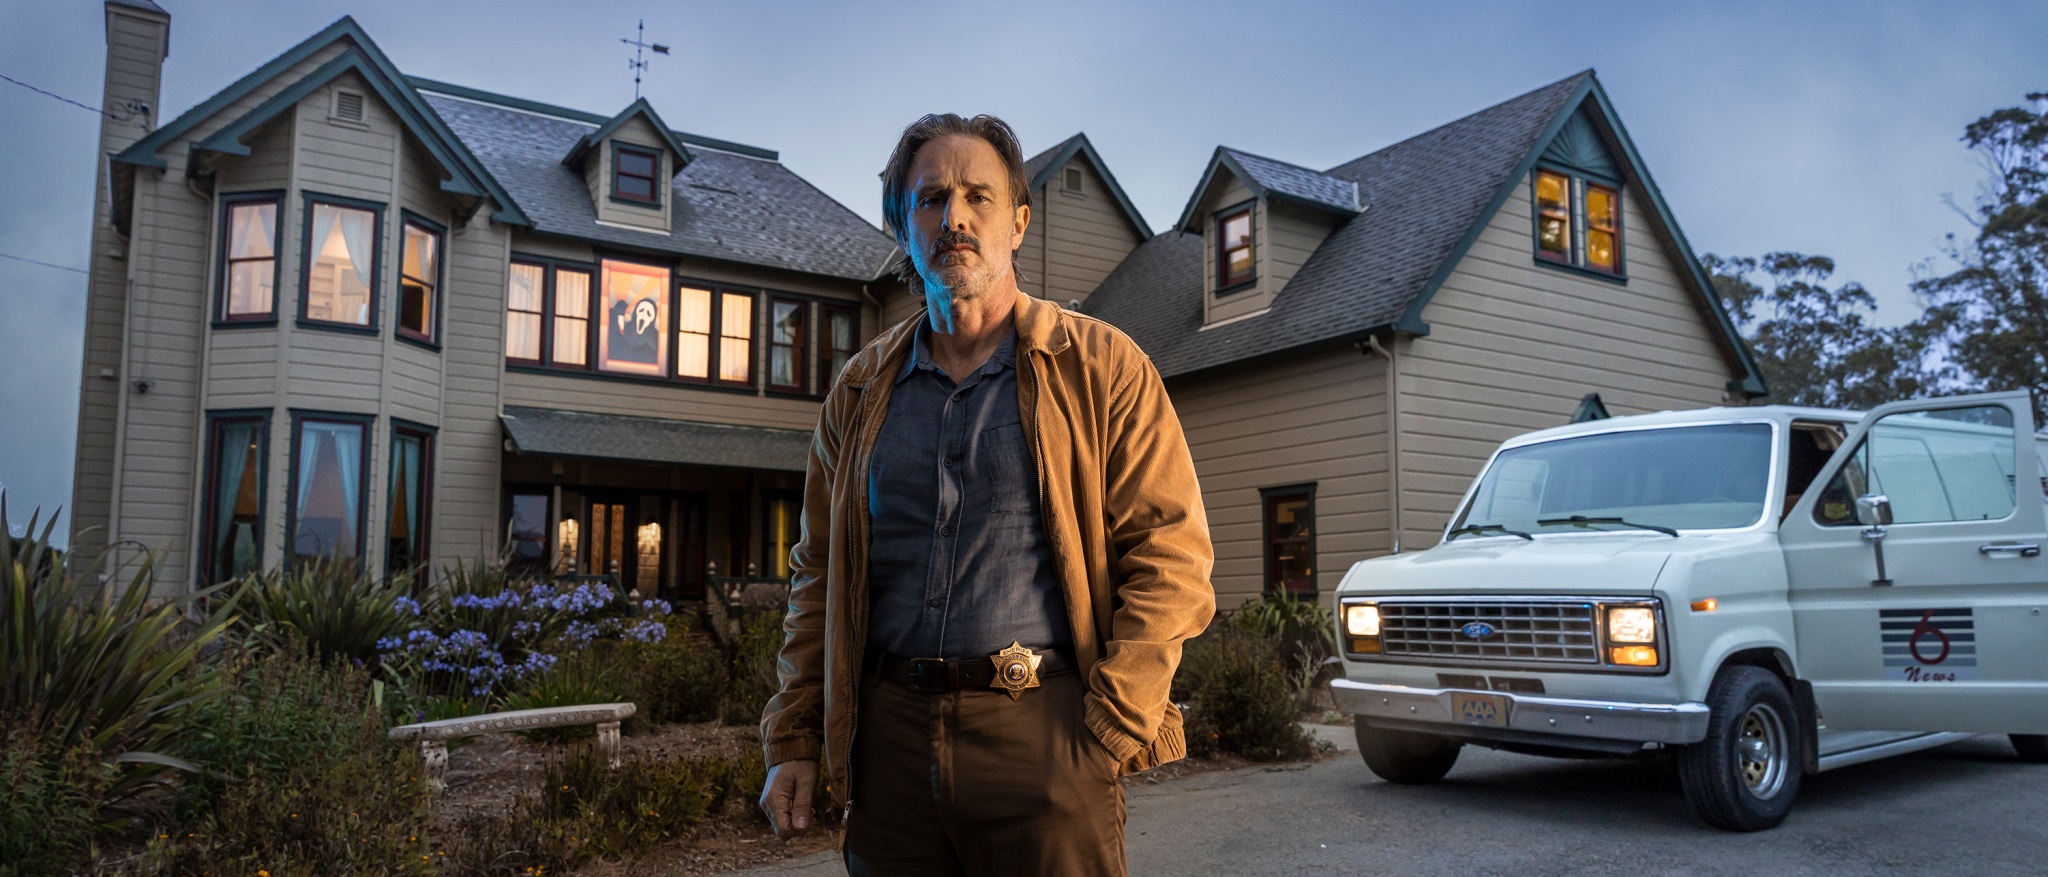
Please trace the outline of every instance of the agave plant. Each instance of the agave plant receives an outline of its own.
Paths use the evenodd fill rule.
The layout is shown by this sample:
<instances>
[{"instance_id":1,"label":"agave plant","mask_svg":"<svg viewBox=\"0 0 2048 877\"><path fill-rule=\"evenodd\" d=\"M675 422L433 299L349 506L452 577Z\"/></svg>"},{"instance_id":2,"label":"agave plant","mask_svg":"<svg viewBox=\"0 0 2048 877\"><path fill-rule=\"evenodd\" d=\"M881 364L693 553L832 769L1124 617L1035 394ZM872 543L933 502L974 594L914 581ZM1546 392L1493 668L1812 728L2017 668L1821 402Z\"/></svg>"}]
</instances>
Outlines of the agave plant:
<instances>
[{"instance_id":1,"label":"agave plant","mask_svg":"<svg viewBox=\"0 0 2048 877\"><path fill-rule=\"evenodd\" d=\"M210 674L197 666L200 651L220 636L232 619L232 600L222 602L203 621L189 621L186 611L217 593L212 588L175 600L152 604L150 588L154 557L145 558L122 589L111 585L87 596L64 565L48 562L55 515L37 532L38 520L32 515L24 540L0 539L0 715L29 726L50 751L61 752L84 746L108 760L141 768L125 770L106 792L108 800L125 797L159 775L161 767L192 768L165 752L179 708L211 694L215 686ZM4 495L0 496L0 532L8 529Z\"/></svg>"},{"instance_id":2,"label":"agave plant","mask_svg":"<svg viewBox=\"0 0 2048 877\"><path fill-rule=\"evenodd\" d=\"M244 595L243 627L250 635L275 648L289 648L294 640L302 642L323 659L341 659L373 665L380 653L379 642L403 635L413 622L410 577L401 576L382 581L361 573L356 563L336 558L321 558L289 569L252 574L237 582Z\"/></svg>"}]
</instances>

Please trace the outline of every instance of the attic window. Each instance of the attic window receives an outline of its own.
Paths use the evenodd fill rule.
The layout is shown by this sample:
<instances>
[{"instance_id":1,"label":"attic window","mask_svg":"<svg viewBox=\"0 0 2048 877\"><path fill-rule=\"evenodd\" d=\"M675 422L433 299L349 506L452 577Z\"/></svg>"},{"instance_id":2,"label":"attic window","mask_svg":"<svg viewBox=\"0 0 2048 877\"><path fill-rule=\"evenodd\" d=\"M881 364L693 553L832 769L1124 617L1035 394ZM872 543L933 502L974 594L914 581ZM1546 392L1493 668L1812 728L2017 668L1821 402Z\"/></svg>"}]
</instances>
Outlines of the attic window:
<instances>
[{"instance_id":1,"label":"attic window","mask_svg":"<svg viewBox=\"0 0 2048 877\"><path fill-rule=\"evenodd\" d=\"M620 144L616 144L613 165L613 196L616 200L644 204L659 204L657 180L661 161L660 153L652 150Z\"/></svg>"},{"instance_id":2,"label":"attic window","mask_svg":"<svg viewBox=\"0 0 2048 877\"><path fill-rule=\"evenodd\" d=\"M1582 269L1606 275L1623 275L1620 188L1581 175L1543 168L1535 173L1533 183L1536 257L1539 261Z\"/></svg>"},{"instance_id":3,"label":"attic window","mask_svg":"<svg viewBox=\"0 0 2048 877\"><path fill-rule=\"evenodd\" d=\"M338 89L334 94L332 118L336 120L354 123L364 122L364 95L359 92Z\"/></svg>"},{"instance_id":4,"label":"attic window","mask_svg":"<svg viewBox=\"0 0 2048 877\"><path fill-rule=\"evenodd\" d=\"M1080 194L1083 190L1083 176L1080 168L1064 168L1063 181L1063 191L1070 193Z\"/></svg>"},{"instance_id":5,"label":"attic window","mask_svg":"<svg viewBox=\"0 0 2048 877\"><path fill-rule=\"evenodd\" d=\"M1216 250L1218 257L1216 286L1218 293L1228 292L1251 283L1255 277L1255 270L1252 213L1252 205L1248 204L1219 214L1216 220Z\"/></svg>"}]
</instances>

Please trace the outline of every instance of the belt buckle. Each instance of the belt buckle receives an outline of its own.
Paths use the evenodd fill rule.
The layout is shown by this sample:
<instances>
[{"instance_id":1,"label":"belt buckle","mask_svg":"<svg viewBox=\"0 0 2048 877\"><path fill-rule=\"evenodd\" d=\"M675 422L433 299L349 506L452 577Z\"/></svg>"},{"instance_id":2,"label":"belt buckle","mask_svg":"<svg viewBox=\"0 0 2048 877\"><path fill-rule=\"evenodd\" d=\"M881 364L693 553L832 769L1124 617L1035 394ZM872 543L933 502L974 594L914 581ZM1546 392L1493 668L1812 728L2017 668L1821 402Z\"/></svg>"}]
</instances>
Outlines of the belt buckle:
<instances>
[{"instance_id":1,"label":"belt buckle","mask_svg":"<svg viewBox=\"0 0 2048 877\"><path fill-rule=\"evenodd\" d=\"M1012 645L990 656L995 671L989 687L1006 691L1014 702L1020 698L1024 690L1040 687L1037 670L1043 658L1016 640Z\"/></svg>"},{"instance_id":2,"label":"belt buckle","mask_svg":"<svg viewBox=\"0 0 2048 877\"><path fill-rule=\"evenodd\" d=\"M946 686L945 667L946 661L942 658L910 658L909 662L912 687L920 690L933 691L944 691ZM935 670L936 674L928 672Z\"/></svg>"}]
</instances>

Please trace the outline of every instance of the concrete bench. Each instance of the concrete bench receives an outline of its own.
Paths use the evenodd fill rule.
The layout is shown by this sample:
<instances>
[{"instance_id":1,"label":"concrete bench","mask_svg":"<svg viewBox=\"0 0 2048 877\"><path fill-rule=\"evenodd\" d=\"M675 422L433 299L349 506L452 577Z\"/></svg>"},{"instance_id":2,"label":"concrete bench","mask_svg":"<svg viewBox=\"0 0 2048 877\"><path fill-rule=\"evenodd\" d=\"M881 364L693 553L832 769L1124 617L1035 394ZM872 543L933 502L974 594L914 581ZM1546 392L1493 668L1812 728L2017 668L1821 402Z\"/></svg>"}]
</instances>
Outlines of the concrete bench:
<instances>
[{"instance_id":1,"label":"concrete bench","mask_svg":"<svg viewBox=\"0 0 2048 877\"><path fill-rule=\"evenodd\" d=\"M517 732L549 728L596 725L598 749L613 769L620 765L619 746L620 722L636 714L636 704L626 702L508 711L397 726L388 731L389 740L400 743L418 742L428 786L437 792L445 790L444 775L447 763L446 741L452 739L488 734Z\"/></svg>"}]
</instances>

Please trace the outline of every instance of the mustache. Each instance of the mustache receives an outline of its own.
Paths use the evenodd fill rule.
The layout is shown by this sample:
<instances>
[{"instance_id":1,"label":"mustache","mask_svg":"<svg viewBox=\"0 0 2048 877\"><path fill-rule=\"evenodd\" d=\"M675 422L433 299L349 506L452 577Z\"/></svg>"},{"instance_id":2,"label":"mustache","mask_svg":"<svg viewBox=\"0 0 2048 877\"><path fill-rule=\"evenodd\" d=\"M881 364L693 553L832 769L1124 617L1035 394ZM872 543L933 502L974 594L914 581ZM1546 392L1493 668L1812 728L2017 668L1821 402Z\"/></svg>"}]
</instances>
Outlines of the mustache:
<instances>
[{"instance_id":1,"label":"mustache","mask_svg":"<svg viewBox=\"0 0 2048 877\"><path fill-rule=\"evenodd\" d=\"M979 240L971 235L961 231L947 231L934 240L931 249L931 254L934 258L950 247L964 245L974 252L979 253Z\"/></svg>"}]
</instances>

